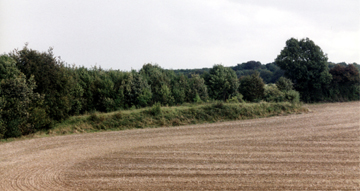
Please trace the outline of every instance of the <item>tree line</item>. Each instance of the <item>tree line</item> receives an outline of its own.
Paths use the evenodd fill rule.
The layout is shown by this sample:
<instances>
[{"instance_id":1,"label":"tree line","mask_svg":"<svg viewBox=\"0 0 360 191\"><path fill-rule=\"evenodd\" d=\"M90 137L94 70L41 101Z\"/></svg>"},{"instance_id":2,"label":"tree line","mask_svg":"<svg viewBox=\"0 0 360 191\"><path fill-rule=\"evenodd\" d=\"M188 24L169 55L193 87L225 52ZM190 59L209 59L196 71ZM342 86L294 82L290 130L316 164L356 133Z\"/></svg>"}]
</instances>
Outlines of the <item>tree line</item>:
<instances>
[{"instance_id":1,"label":"tree line","mask_svg":"<svg viewBox=\"0 0 360 191\"><path fill-rule=\"evenodd\" d=\"M0 138L16 137L52 127L56 123L66 119L70 116L96 111L105 112L126 109L146 107L158 104L171 106L186 103L198 103L215 100L231 102L256 102L262 100L270 102L279 102L284 101L299 102L300 98L304 102L334 101L359 100L359 65L342 63L336 64L327 62L327 57L315 43L308 39L297 40L292 38L287 41L285 47L278 56L273 63L263 65L259 62L251 61L232 67L224 67L221 63L210 68L187 70L166 70L155 64L144 64L140 70L136 71L105 70L96 66L90 68L70 66L54 55L51 47L46 53L31 49L26 45L20 50L15 50L7 54L0 55Z\"/></svg>"}]
</instances>

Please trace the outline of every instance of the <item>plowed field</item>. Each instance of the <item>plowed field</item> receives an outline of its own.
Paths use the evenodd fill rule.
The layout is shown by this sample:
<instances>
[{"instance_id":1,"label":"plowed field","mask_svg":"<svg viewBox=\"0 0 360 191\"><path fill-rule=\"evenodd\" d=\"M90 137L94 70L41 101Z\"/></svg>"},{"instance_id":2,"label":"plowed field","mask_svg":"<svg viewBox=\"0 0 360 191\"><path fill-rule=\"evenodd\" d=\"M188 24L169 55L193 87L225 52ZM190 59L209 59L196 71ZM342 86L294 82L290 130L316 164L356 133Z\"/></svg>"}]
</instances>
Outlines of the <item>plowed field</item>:
<instances>
[{"instance_id":1,"label":"plowed field","mask_svg":"<svg viewBox=\"0 0 360 191\"><path fill-rule=\"evenodd\" d=\"M310 113L258 119L178 127L150 129L143 129L112 132L94 133L33 139L0 144L0 190L190 190L352 190L360 190L360 102L328 104L309 105Z\"/></svg>"}]
</instances>

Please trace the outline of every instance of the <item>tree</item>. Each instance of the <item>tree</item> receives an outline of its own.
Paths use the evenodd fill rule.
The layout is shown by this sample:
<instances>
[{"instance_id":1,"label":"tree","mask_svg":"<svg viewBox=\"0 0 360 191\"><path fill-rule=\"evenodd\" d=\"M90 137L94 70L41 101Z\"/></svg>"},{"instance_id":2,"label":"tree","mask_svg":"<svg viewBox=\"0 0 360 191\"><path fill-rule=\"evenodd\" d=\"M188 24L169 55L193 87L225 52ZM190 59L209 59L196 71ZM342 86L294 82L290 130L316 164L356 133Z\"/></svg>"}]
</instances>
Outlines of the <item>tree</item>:
<instances>
[{"instance_id":1,"label":"tree","mask_svg":"<svg viewBox=\"0 0 360 191\"><path fill-rule=\"evenodd\" d=\"M275 64L285 71L285 77L291 79L294 84L295 89L300 92L301 99L306 102L312 102L319 101L323 100L326 95L326 90L331 80L331 76L327 65L327 55L323 53L320 47L308 38L299 40L292 38L288 40L287 39L285 48L280 53L275 60Z\"/></svg>"},{"instance_id":2,"label":"tree","mask_svg":"<svg viewBox=\"0 0 360 191\"><path fill-rule=\"evenodd\" d=\"M184 76L186 75L181 74L173 77L171 81L172 87L172 93L176 103L179 104L181 104L187 101L186 99L187 99L186 93L189 89L188 84L188 78Z\"/></svg>"},{"instance_id":3,"label":"tree","mask_svg":"<svg viewBox=\"0 0 360 191\"><path fill-rule=\"evenodd\" d=\"M263 80L265 83L271 83L272 77L273 77L273 73L270 71L266 69L265 70L261 70L260 72L260 76Z\"/></svg>"},{"instance_id":4,"label":"tree","mask_svg":"<svg viewBox=\"0 0 360 191\"><path fill-rule=\"evenodd\" d=\"M236 95L239 85L237 77L235 71L230 68L225 67L221 65L214 65L213 67L205 77L205 82L209 89L209 94L210 98L218 100L227 100L227 99Z\"/></svg>"},{"instance_id":5,"label":"tree","mask_svg":"<svg viewBox=\"0 0 360 191\"><path fill-rule=\"evenodd\" d=\"M348 100L359 100L360 98L360 92L359 88L360 84L360 79L359 72L356 67L352 64L350 64L345 66L342 64L337 64L329 71L332 76L332 80L330 90L330 98L333 100L339 101Z\"/></svg>"},{"instance_id":6,"label":"tree","mask_svg":"<svg viewBox=\"0 0 360 191\"><path fill-rule=\"evenodd\" d=\"M15 65L16 61L7 55L1 55L0 58L0 138L16 137L22 135L34 132L37 130L44 128L48 128L51 122L44 110L43 105L43 101L44 97L38 94L33 92L33 90L36 86L34 78L32 75L27 81L25 76Z\"/></svg>"},{"instance_id":7,"label":"tree","mask_svg":"<svg viewBox=\"0 0 360 191\"><path fill-rule=\"evenodd\" d=\"M205 86L205 82L204 78L202 78L197 74L192 74L190 79L189 80L189 85L188 96L187 96L189 100L186 101L191 102L199 102L200 100L204 101L208 99L208 90L206 84Z\"/></svg>"},{"instance_id":8,"label":"tree","mask_svg":"<svg viewBox=\"0 0 360 191\"><path fill-rule=\"evenodd\" d=\"M261 99L264 95L264 86L265 84L260 76L258 72L256 72L250 76L245 76L240 78L240 82L239 91L244 97L245 100L251 101L255 101Z\"/></svg>"},{"instance_id":9,"label":"tree","mask_svg":"<svg viewBox=\"0 0 360 191\"><path fill-rule=\"evenodd\" d=\"M48 128L51 122L42 106L44 98L37 93L32 92L36 86L33 75L27 81L25 75L21 73L19 76L15 76L10 78L1 80L0 87L0 127L0 138L16 137L27 134L32 133L43 128Z\"/></svg>"},{"instance_id":10,"label":"tree","mask_svg":"<svg viewBox=\"0 0 360 191\"><path fill-rule=\"evenodd\" d=\"M147 81L150 86L152 95L152 103L156 103L157 102L165 104L167 103L164 103L173 99L169 98L173 96L170 95L171 93L171 89L170 86L171 80L169 76L170 74L168 73L158 65L146 64L145 64L139 72ZM168 101L164 101L164 95L165 97L170 96L167 100ZM168 89L170 90L170 94L169 95L167 90ZM166 92L166 95L162 94Z\"/></svg>"},{"instance_id":11,"label":"tree","mask_svg":"<svg viewBox=\"0 0 360 191\"><path fill-rule=\"evenodd\" d=\"M163 105L173 105L175 100L174 101L174 97L172 95L170 88L165 84L163 84L160 90L161 100L160 100Z\"/></svg>"},{"instance_id":12,"label":"tree","mask_svg":"<svg viewBox=\"0 0 360 191\"><path fill-rule=\"evenodd\" d=\"M54 56L51 48L46 52L39 52L35 50L29 49L26 44L22 50L16 50L9 54L16 61L16 65L21 72L25 74L27 79L31 79L29 78L34 75L34 79L37 83L37 88L33 91L45 96L45 103L47 112L52 119L59 121L68 118L71 110L73 97L70 92L73 90L72 76L70 76L66 70L65 64L59 59Z\"/></svg>"},{"instance_id":13,"label":"tree","mask_svg":"<svg viewBox=\"0 0 360 191\"><path fill-rule=\"evenodd\" d=\"M247 62L242 64L243 68L242 66L242 69L248 69L252 70L259 69L261 66L261 62L257 61L249 61Z\"/></svg>"},{"instance_id":14,"label":"tree","mask_svg":"<svg viewBox=\"0 0 360 191\"><path fill-rule=\"evenodd\" d=\"M144 107L151 103L152 93L151 94L151 89L146 80L146 79L137 72L134 70L130 71L132 72L126 72L125 75L124 79L122 82L122 86L124 94L124 100L129 107L133 106L138 107Z\"/></svg>"},{"instance_id":15,"label":"tree","mask_svg":"<svg viewBox=\"0 0 360 191\"><path fill-rule=\"evenodd\" d=\"M4 54L0 56L0 81L3 79L7 79L15 77L21 74L20 70L16 67L16 61L9 56Z\"/></svg>"}]
</instances>

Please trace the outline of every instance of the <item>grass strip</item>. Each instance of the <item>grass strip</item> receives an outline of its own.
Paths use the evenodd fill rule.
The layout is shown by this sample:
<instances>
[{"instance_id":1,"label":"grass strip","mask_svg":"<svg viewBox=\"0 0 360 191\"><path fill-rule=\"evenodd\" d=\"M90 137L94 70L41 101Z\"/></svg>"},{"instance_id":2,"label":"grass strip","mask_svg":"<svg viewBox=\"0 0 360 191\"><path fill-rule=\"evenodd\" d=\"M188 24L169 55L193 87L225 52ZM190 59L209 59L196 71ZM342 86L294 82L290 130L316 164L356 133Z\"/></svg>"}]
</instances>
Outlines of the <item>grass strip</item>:
<instances>
[{"instance_id":1,"label":"grass strip","mask_svg":"<svg viewBox=\"0 0 360 191\"><path fill-rule=\"evenodd\" d=\"M56 135L89 132L96 132L110 130L121 130L139 128L148 128L178 126L183 125L209 123L225 121L248 119L273 116L294 113L307 112L307 109L302 107L301 104L294 104L286 102L274 103L263 102L257 103L233 103L216 102L197 105L170 107L161 107L158 103L151 107L133 110L110 112L112 113L95 113L79 116L74 116L67 120L55 126L54 128L47 131L36 133L37 136Z\"/></svg>"}]
</instances>

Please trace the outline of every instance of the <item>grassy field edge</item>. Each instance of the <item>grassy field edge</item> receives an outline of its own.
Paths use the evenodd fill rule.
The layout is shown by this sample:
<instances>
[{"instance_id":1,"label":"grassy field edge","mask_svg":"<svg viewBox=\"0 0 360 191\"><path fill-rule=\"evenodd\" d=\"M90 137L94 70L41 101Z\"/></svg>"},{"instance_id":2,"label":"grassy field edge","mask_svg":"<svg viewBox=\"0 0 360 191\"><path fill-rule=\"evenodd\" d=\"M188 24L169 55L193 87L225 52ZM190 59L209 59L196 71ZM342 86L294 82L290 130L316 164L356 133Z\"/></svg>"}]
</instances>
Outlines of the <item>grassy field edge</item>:
<instances>
[{"instance_id":1,"label":"grassy field edge","mask_svg":"<svg viewBox=\"0 0 360 191\"><path fill-rule=\"evenodd\" d=\"M67 134L89 132L95 132L107 130L119 130L139 128L148 128L186 125L193 124L211 123L215 122L246 119L265 117L286 114L307 112L309 110L300 104L292 104L287 102L273 103L262 102L260 103L231 103L215 102L215 103L195 105L168 107L162 107L156 104L152 107L140 109L123 111L119 111L108 113L95 113L79 116L75 116L55 126L55 128L42 132L37 133L40 134L58 135Z\"/></svg>"},{"instance_id":2,"label":"grassy field edge","mask_svg":"<svg viewBox=\"0 0 360 191\"><path fill-rule=\"evenodd\" d=\"M115 131L120 130L142 128L168 127L184 125L210 123L226 121L258 118L282 115L287 114L308 112L309 110L300 103L295 104L287 102L271 103L267 102L253 103L235 103L213 102L214 103L192 104L187 104L180 106L167 107L156 104L154 106L145 108L130 110L118 111L106 113L96 113L74 116L62 122L55 125L52 129L40 131L33 134L17 138L13 138L0 141L5 142L30 138L35 138L52 136L106 131L110 130Z\"/></svg>"}]
</instances>

